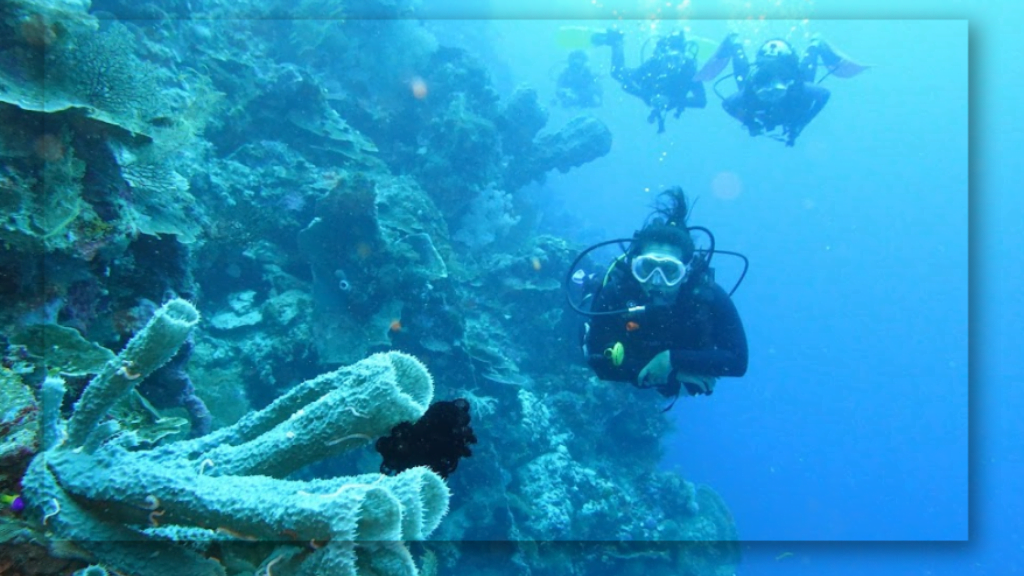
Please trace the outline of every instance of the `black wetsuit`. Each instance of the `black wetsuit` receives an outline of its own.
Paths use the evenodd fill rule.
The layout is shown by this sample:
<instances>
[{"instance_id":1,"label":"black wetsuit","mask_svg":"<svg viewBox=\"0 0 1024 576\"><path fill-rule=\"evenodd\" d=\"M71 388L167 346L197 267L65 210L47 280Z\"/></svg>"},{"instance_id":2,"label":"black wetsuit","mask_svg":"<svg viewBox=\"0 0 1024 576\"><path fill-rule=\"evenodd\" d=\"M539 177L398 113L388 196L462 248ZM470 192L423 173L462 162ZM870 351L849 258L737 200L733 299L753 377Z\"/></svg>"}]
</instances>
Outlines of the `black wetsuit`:
<instances>
[{"instance_id":1,"label":"black wetsuit","mask_svg":"<svg viewBox=\"0 0 1024 576\"><path fill-rule=\"evenodd\" d=\"M787 144L792 145L799 134L824 107L830 96L829 90L819 86L804 82L796 82L789 87L784 97L777 103L767 104L760 101L752 90L744 90L724 100L723 107L729 114L744 123L751 135L770 132L781 126Z\"/></svg>"},{"instance_id":2,"label":"black wetsuit","mask_svg":"<svg viewBox=\"0 0 1024 576\"><path fill-rule=\"evenodd\" d=\"M602 93L599 79L589 67L584 65L578 66L571 65L561 72L557 80L556 96L563 107L599 107L602 102Z\"/></svg>"},{"instance_id":3,"label":"black wetsuit","mask_svg":"<svg viewBox=\"0 0 1024 576\"><path fill-rule=\"evenodd\" d=\"M799 134L818 114L828 102L831 94L828 90L814 83L819 52L816 47L809 48L800 62L784 70L782 77L792 82L781 99L774 103L762 102L755 93L755 87L763 84L768 78L761 78L765 71L760 70L750 77L750 65L741 46L737 42L734 46L732 64L738 91L723 100L723 107L730 115L739 120L747 127L752 136L782 127L787 145L792 145Z\"/></svg>"},{"instance_id":4,"label":"black wetsuit","mask_svg":"<svg viewBox=\"0 0 1024 576\"><path fill-rule=\"evenodd\" d=\"M693 77L697 70L695 59L683 54L676 56L656 55L645 61L637 68L626 68L622 43L613 43L611 76L618 81L625 92L640 98L652 109L649 119L650 123L657 120L659 133L664 132L664 114L674 110L677 118L685 108L704 108L706 104L706 93L703 83L694 81Z\"/></svg>"},{"instance_id":5,"label":"black wetsuit","mask_svg":"<svg viewBox=\"0 0 1024 576\"><path fill-rule=\"evenodd\" d=\"M600 379L637 384L638 374L654 356L669 349L673 369L688 374L717 377L726 376L738 377L746 374L748 359L748 348L744 329L737 310L725 290L712 280L700 282L689 282L680 288L676 301L669 307L648 307L646 312L631 317L617 315L592 317L585 339L588 363ZM591 310L595 312L623 309L633 305L645 304L646 297L641 286L628 272L618 268L595 296ZM603 352L618 343L622 343L624 352L622 364L617 367Z\"/></svg>"}]
</instances>

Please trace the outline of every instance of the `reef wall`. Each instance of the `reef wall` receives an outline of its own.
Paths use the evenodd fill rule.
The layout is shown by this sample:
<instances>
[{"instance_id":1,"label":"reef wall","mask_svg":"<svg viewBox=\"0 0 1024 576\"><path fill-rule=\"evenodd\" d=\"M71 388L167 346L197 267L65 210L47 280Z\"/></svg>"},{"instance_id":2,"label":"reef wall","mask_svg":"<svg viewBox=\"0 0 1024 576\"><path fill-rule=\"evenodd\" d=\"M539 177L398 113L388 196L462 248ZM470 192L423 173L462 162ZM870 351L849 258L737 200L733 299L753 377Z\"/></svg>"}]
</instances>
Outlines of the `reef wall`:
<instances>
[{"instance_id":1,"label":"reef wall","mask_svg":"<svg viewBox=\"0 0 1024 576\"><path fill-rule=\"evenodd\" d=\"M0 514L0 544L13 552L10 567L27 573L114 570L124 574L205 574L405 573L484 569L536 574L616 570L694 574L730 573L739 558L732 516L713 490L658 470L659 442L669 427L655 398L595 380L579 358L576 317L563 301L562 277L579 247L560 237L536 234L534 216L545 208L523 191L553 170L568 171L609 153L613 135L597 117L583 116L555 127L530 86L499 94L483 62L416 23L413 3L397 0L268 2L79 0L10 0L0 5L0 281L3 358L0 378L0 491L22 497L23 509ZM446 483L423 468L382 477L369 442L400 422L418 419L432 398L466 398L480 443ZM483 550L474 540L503 543ZM146 560L158 548L161 562Z\"/></svg>"}]
</instances>

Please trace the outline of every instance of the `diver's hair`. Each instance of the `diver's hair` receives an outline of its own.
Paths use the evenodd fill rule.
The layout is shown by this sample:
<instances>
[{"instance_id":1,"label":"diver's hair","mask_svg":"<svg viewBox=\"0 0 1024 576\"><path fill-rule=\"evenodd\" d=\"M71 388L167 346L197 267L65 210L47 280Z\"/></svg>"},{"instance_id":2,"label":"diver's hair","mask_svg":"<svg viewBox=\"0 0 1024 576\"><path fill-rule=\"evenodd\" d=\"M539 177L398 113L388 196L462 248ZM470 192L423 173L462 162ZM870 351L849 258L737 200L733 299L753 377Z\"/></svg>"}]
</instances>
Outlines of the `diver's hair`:
<instances>
[{"instance_id":1,"label":"diver's hair","mask_svg":"<svg viewBox=\"0 0 1024 576\"><path fill-rule=\"evenodd\" d=\"M689 215L689 204L682 188L678 186L674 186L667 189L658 195L650 213L645 222L645 228L650 225L659 221L664 224L685 226Z\"/></svg>"},{"instance_id":2,"label":"diver's hair","mask_svg":"<svg viewBox=\"0 0 1024 576\"><path fill-rule=\"evenodd\" d=\"M652 211L645 221L643 228L635 234L631 246L630 252L633 257L648 244L655 243L661 243L679 246L683 251L684 260L688 261L693 255L695 248L693 240L687 228L690 206L682 188L676 186L667 189L658 195Z\"/></svg>"}]
</instances>

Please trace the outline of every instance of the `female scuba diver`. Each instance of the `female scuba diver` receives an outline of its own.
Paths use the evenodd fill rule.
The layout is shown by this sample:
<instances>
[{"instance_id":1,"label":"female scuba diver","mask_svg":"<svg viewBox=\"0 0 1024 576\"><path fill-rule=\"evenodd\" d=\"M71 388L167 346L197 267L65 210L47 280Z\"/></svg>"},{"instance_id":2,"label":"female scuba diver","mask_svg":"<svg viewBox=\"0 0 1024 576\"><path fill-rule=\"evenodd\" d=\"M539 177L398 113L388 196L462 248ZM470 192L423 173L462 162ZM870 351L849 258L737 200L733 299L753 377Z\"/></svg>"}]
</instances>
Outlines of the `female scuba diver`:
<instances>
[{"instance_id":1,"label":"female scuba diver","mask_svg":"<svg viewBox=\"0 0 1024 576\"><path fill-rule=\"evenodd\" d=\"M570 305L577 311L588 316L582 332L584 357L599 379L629 383L640 388L654 388L674 401L664 410L670 410L683 387L690 396L711 394L719 376L741 377L746 373L748 361L748 348L742 321L730 297L747 272L747 258L738 253L714 250L714 236L704 227L687 227L688 206L686 196L679 187L664 191L646 223L632 238L606 241L592 247L580 254L569 270L567 285L583 284L585 310L569 298ZM716 252L737 256L744 260L744 270L732 291L728 293L714 280L710 262ZM628 244L602 277L574 270L582 259L595 248L610 244ZM712 241L709 249L696 249L691 231L703 231Z\"/></svg>"}]
</instances>

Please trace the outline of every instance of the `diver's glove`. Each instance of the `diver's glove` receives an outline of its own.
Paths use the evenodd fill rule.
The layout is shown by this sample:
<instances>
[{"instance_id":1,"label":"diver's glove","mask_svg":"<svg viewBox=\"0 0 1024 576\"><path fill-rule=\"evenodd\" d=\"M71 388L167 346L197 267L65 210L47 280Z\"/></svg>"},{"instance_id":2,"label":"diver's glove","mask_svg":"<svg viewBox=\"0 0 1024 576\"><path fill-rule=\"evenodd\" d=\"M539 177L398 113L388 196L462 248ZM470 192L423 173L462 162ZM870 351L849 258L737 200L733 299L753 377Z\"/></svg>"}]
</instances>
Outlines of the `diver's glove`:
<instances>
[{"instance_id":1,"label":"diver's glove","mask_svg":"<svg viewBox=\"0 0 1024 576\"><path fill-rule=\"evenodd\" d=\"M785 134L785 146L790 147L794 146L796 138L803 129L799 127L791 127L786 129Z\"/></svg>"},{"instance_id":2,"label":"diver's glove","mask_svg":"<svg viewBox=\"0 0 1024 576\"><path fill-rule=\"evenodd\" d=\"M681 387L680 381L671 376L666 383L656 386L655 388L663 397L670 398L679 398Z\"/></svg>"},{"instance_id":3,"label":"diver's glove","mask_svg":"<svg viewBox=\"0 0 1024 576\"><path fill-rule=\"evenodd\" d=\"M686 374L677 371L673 377L678 382L687 390L688 394L692 396L703 395L712 395L717 379L713 377L700 375Z\"/></svg>"},{"instance_id":4,"label":"diver's glove","mask_svg":"<svg viewBox=\"0 0 1024 576\"><path fill-rule=\"evenodd\" d=\"M647 364L640 372L637 379L638 387L645 388L659 388L665 386L671 382L669 377L673 370L670 358L670 352L667 350L658 354L653 358Z\"/></svg>"},{"instance_id":5,"label":"diver's glove","mask_svg":"<svg viewBox=\"0 0 1024 576\"><path fill-rule=\"evenodd\" d=\"M686 373L672 368L670 352L666 350L656 355L640 372L637 379L637 386L641 388L655 388L664 396L668 397L677 395L684 386L689 396L712 395L717 380L715 377Z\"/></svg>"}]
</instances>

